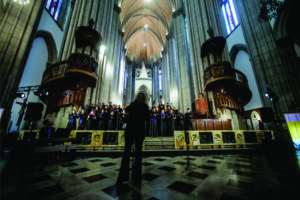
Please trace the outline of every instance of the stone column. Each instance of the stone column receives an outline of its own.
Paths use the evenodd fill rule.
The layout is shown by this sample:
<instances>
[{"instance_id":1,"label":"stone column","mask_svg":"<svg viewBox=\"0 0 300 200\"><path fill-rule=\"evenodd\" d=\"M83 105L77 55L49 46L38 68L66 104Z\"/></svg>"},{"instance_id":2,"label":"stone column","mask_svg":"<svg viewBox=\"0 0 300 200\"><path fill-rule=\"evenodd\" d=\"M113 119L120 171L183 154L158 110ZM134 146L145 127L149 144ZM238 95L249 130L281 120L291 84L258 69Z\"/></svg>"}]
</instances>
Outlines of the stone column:
<instances>
[{"instance_id":1,"label":"stone column","mask_svg":"<svg viewBox=\"0 0 300 200\"><path fill-rule=\"evenodd\" d=\"M186 108L191 108L193 87L191 80L192 80L191 73L190 65L188 56L189 56L188 50L186 42L186 36L185 29L186 31L185 20L185 16L182 8L180 8L180 9L173 13L172 17L173 17L172 24L175 43L175 54L178 65L178 71L179 91L178 95L180 99L179 102L179 108L183 110L186 110Z\"/></svg>"},{"instance_id":2,"label":"stone column","mask_svg":"<svg viewBox=\"0 0 300 200\"><path fill-rule=\"evenodd\" d=\"M134 100L135 96L135 86L136 72L136 64L135 60L133 60L132 65L132 78L131 82L132 81L131 93L130 97L131 95L131 99L130 103L131 102Z\"/></svg>"},{"instance_id":3,"label":"stone column","mask_svg":"<svg viewBox=\"0 0 300 200\"><path fill-rule=\"evenodd\" d=\"M164 55L163 59L166 59L167 60L168 72L168 77L169 81L168 85L169 87L168 91L169 95L168 97L169 99L165 102L168 103L174 107L178 108L178 101L179 99L178 94L179 94L178 89L178 69L176 53L175 48L175 40L173 36L173 34L169 34L167 37L165 48Z\"/></svg>"},{"instance_id":4,"label":"stone column","mask_svg":"<svg viewBox=\"0 0 300 200\"><path fill-rule=\"evenodd\" d=\"M186 13L187 29L187 33L190 49L191 66L193 77L194 92L193 96L197 97L198 93L204 93L204 79L203 81L204 69L210 64L207 59L201 60L201 47L203 43L211 37L208 32L210 28L213 32L214 36L218 36L223 35L222 31L222 27L219 22L220 22L219 14L216 11L216 9L221 9L217 6L216 1L206 0L200 1L184 1L184 6ZM227 51L225 55L229 53Z\"/></svg>"},{"instance_id":5,"label":"stone column","mask_svg":"<svg viewBox=\"0 0 300 200\"><path fill-rule=\"evenodd\" d=\"M155 90L158 86L155 78L155 73L154 62L152 58L150 66L151 70L152 82L152 93L151 106L154 104L156 104L156 98L157 94L156 94Z\"/></svg>"},{"instance_id":6,"label":"stone column","mask_svg":"<svg viewBox=\"0 0 300 200\"><path fill-rule=\"evenodd\" d=\"M134 100L135 84L135 60L131 61L133 62L128 62L128 71L127 86L126 93L127 91L126 98L126 104L130 103Z\"/></svg>"},{"instance_id":7,"label":"stone column","mask_svg":"<svg viewBox=\"0 0 300 200\"><path fill-rule=\"evenodd\" d=\"M160 98L159 83L159 64L160 60L158 60L154 65L154 71L153 75L155 77L153 78L155 83L155 87L152 89L153 93L154 95L155 93L155 99L154 99L157 106L160 102Z\"/></svg>"},{"instance_id":8,"label":"stone column","mask_svg":"<svg viewBox=\"0 0 300 200\"><path fill-rule=\"evenodd\" d=\"M163 96L162 100L164 104L169 103L170 103L170 80L169 67L170 69L169 62L169 56L167 52L164 52L163 57L161 60L161 63L162 79L163 86L162 91L162 96Z\"/></svg>"},{"instance_id":9,"label":"stone column","mask_svg":"<svg viewBox=\"0 0 300 200\"><path fill-rule=\"evenodd\" d=\"M112 76L112 80L110 81L110 85L109 100L111 100L113 104L119 102L121 97L119 95L119 83L120 73L125 73L120 71L121 58L122 46L123 46L122 41L122 37L121 26L119 16L121 10L115 3L113 12L112 29L112 33L113 33L110 38L110 44L112 44L112 56L111 54L112 60L111 59L112 66L112 70L111 68Z\"/></svg>"},{"instance_id":10,"label":"stone column","mask_svg":"<svg viewBox=\"0 0 300 200\"><path fill-rule=\"evenodd\" d=\"M282 83L284 88L288 88L290 89L289 94L291 97L291 99L287 100L288 107L292 102L298 104L295 102L300 102L300 81L299 64L300 66L299 59L295 51L294 44L291 40L291 38L282 38L276 41L279 48L279 54L281 55L282 63L284 63L284 66L282 67L283 73L287 75L288 78L286 83Z\"/></svg>"},{"instance_id":11,"label":"stone column","mask_svg":"<svg viewBox=\"0 0 300 200\"><path fill-rule=\"evenodd\" d=\"M6 108L1 121L2 127L7 126L10 116L10 112L14 98L11 95L18 86L22 76L23 72L34 38L42 13L44 6L44 1L36 0L32 0L29 4L23 5L9 1L5 12L1 13L0 24L0 72L1 76L0 85L0 108Z\"/></svg>"},{"instance_id":12,"label":"stone column","mask_svg":"<svg viewBox=\"0 0 300 200\"><path fill-rule=\"evenodd\" d=\"M114 50L114 43L111 42L112 40L111 36L113 35L112 28L112 27L116 25L113 23L113 16L114 12L113 10L114 6L114 2L112 1L106 1L99 3L103 6L100 6L97 18L96 29L97 30L101 33L103 39L101 47L102 46L106 47L105 48L105 55L103 59L103 64L101 67L101 77L98 76L100 87L96 88L96 89L98 93L98 98L100 102L104 102L107 103L112 99L109 99L110 97L111 84L114 67L113 66L113 57L112 57Z\"/></svg>"},{"instance_id":13,"label":"stone column","mask_svg":"<svg viewBox=\"0 0 300 200\"><path fill-rule=\"evenodd\" d=\"M259 23L257 19L260 9L260 0L254 0L248 2L240 1L236 1L237 8L242 27L249 51L254 72L256 76L261 98L264 106L272 107L271 101L264 96L267 84L275 94L275 95L279 97L277 102L275 102L277 108L278 114L282 114L288 111L288 106L291 101L299 102L299 97L296 97L293 91L299 91L299 84L295 84L292 80L294 76L290 77L290 73L286 73L286 69L296 69L293 62L285 62L290 58L287 58L288 54L288 49L279 49L274 40L272 28L270 23ZM281 119L284 119L282 115L280 115Z\"/></svg>"}]
</instances>

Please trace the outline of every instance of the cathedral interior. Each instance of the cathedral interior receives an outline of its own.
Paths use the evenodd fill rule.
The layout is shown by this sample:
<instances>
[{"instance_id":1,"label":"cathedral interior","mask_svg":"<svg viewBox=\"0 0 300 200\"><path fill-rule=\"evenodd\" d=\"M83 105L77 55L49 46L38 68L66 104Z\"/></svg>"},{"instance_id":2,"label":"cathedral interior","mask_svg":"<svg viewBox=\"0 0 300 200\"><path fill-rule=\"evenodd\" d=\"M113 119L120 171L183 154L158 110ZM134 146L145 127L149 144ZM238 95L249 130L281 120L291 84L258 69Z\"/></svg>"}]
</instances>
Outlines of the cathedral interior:
<instances>
[{"instance_id":1,"label":"cathedral interior","mask_svg":"<svg viewBox=\"0 0 300 200\"><path fill-rule=\"evenodd\" d=\"M0 164L1 186L1 198L6 199L203 199L281 199L300 195L298 188L300 183L300 72L300 12L300 2L295 0L72 0L0 0L0 134L1 156ZM150 130L143 144L142 184L138 186L128 182L121 189L115 186L124 147L124 124L126 127L126 108L135 98L140 91L146 94L151 115Z\"/></svg>"}]
</instances>

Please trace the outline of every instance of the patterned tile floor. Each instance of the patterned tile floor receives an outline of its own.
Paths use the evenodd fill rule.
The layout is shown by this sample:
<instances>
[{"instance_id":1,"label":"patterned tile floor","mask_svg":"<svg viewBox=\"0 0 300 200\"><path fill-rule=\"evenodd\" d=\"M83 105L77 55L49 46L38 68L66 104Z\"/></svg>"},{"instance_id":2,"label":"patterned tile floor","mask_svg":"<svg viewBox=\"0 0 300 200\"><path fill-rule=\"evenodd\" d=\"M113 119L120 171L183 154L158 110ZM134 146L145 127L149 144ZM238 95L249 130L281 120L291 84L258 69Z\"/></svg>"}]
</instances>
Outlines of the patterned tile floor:
<instances>
[{"instance_id":1,"label":"patterned tile floor","mask_svg":"<svg viewBox=\"0 0 300 200\"><path fill-rule=\"evenodd\" d=\"M300 152L292 153L281 153L275 152L273 153L223 154L216 155L212 154L195 156L195 155L189 157L190 164L187 170L187 158L183 156L171 156L147 157L143 158L143 176L142 185L138 187L126 181L122 188L117 188L115 184L122 158L98 157L78 157L72 160L67 158L55 160L51 163L46 159L36 159L30 162L25 162L16 158L9 161L1 176L1 199L5 200L20 199L55 200L64 200L127 199L164 200L203 199L216 200L239 199L300 199Z\"/></svg>"}]
</instances>

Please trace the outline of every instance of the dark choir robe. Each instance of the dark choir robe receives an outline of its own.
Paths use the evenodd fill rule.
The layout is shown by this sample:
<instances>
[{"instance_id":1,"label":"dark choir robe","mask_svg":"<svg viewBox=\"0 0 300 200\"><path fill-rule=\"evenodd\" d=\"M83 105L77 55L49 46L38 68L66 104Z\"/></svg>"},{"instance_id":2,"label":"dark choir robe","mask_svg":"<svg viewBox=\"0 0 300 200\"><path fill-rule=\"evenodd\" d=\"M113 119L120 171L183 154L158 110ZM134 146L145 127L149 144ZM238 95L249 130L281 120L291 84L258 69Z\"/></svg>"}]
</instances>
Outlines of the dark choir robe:
<instances>
[{"instance_id":1,"label":"dark choir robe","mask_svg":"<svg viewBox=\"0 0 300 200\"><path fill-rule=\"evenodd\" d=\"M68 118L69 120L67 126L67 128L72 130L76 130L76 118L78 117L77 113L72 113L70 114L69 114Z\"/></svg>"},{"instance_id":2,"label":"dark choir robe","mask_svg":"<svg viewBox=\"0 0 300 200\"><path fill-rule=\"evenodd\" d=\"M166 114L166 136L171 136L172 130L172 126L171 115L169 111L165 112Z\"/></svg>"},{"instance_id":3,"label":"dark choir robe","mask_svg":"<svg viewBox=\"0 0 300 200\"><path fill-rule=\"evenodd\" d=\"M86 129L89 130L95 130L97 122L95 113L90 113L88 117Z\"/></svg>"},{"instance_id":4,"label":"dark choir robe","mask_svg":"<svg viewBox=\"0 0 300 200\"><path fill-rule=\"evenodd\" d=\"M79 116L79 121L78 130L85 130L86 127L87 117L85 113L80 113Z\"/></svg>"},{"instance_id":5,"label":"dark choir robe","mask_svg":"<svg viewBox=\"0 0 300 200\"><path fill-rule=\"evenodd\" d=\"M108 117L108 130L115 130L114 125L114 113L110 113Z\"/></svg>"},{"instance_id":6,"label":"dark choir robe","mask_svg":"<svg viewBox=\"0 0 300 200\"><path fill-rule=\"evenodd\" d=\"M157 137L158 135L157 125L156 112L150 112L150 125L149 136L152 137Z\"/></svg>"},{"instance_id":7,"label":"dark choir robe","mask_svg":"<svg viewBox=\"0 0 300 200\"><path fill-rule=\"evenodd\" d=\"M184 130L184 115L182 113L178 113L176 118L177 118L176 122L177 120L177 123L178 130Z\"/></svg>"},{"instance_id":8,"label":"dark choir robe","mask_svg":"<svg viewBox=\"0 0 300 200\"><path fill-rule=\"evenodd\" d=\"M185 113L184 117L185 121L184 123L185 129L186 130L193 130L192 114L192 113L193 112L189 112Z\"/></svg>"},{"instance_id":9,"label":"dark choir robe","mask_svg":"<svg viewBox=\"0 0 300 200\"><path fill-rule=\"evenodd\" d=\"M171 124L170 128L171 126L170 132L170 136L173 136L173 132L176 130L178 130L177 125L177 121L176 123L177 118L176 114L172 113L171 115L170 113L170 126Z\"/></svg>"},{"instance_id":10,"label":"dark choir robe","mask_svg":"<svg viewBox=\"0 0 300 200\"><path fill-rule=\"evenodd\" d=\"M104 130L104 126L105 112L102 111L98 113L97 118L98 119L97 122L97 130Z\"/></svg>"},{"instance_id":11,"label":"dark choir robe","mask_svg":"<svg viewBox=\"0 0 300 200\"><path fill-rule=\"evenodd\" d=\"M98 129L100 119L100 115L101 111L99 108L96 110L94 110L96 119L95 124L95 129L93 130L100 130L102 129Z\"/></svg>"},{"instance_id":12,"label":"dark choir robe","mask_svg":"<svg viewBox=\"0 0 300 200\"><path fill-rule=\"evenodd\" d=\"M108 110L107 109L104 113L104 129L102 130L108 130L108 125L110 117L110 114Z\"/></svg>"},{"instance_id":13,"label":"dark choir robe","mask_svg":"<svg viewBox=\"0 0 300 200\"><path fill-rule=\"evenodd\" d=\"M157 126L158 136L162 136L162 125L161 127L162 121L161 114L158 110L156 113Z\"/></svg>"},{"instance_id":14,"label":"dark choir robe","mask_svg":"<svg viewBox=\"0 0 300 200\"><path fill-rule=\"evenodd\" d=\"M50 127L46 126L47 127L42 127L40 130L39 135L39 139L49 139L54 138L55 134L55 129L54 127Z\"/></svg>"},{"instance_id":15,"label":"dark choir robe","mask_svg":"<svg viewBox=\"0 0 300 200\"><path fill-rule=\"evenodd\" d=\"M120 121L119 116L120 118L119 109L118 107L113 113L113 129L111 130L119 130L120 128L119 127Z\"/></svg>"},{"instance_id":16,"label":"dark choir robe","mask_svg":"<svg viewBox=\"0 0 300 200\"><path fill-rule=\"evenodd\" d=\"M160 104L159 106L159 110L160 112L165 109L165 108L164 104Z\"/></svg>"},{"instance_id":17,"label":"dark choir robe","mask_svg":"<svg viewBox=\"0 0 300 200\"><path fill-rule=\"evenodd\" d=\"M161 135L163 136L167 136L167 131L166 133L167 129L167 114L165 113L161 113L161 120L162 118L161 123L161 131L162 131Z\"/></svg>"}]
</instances>

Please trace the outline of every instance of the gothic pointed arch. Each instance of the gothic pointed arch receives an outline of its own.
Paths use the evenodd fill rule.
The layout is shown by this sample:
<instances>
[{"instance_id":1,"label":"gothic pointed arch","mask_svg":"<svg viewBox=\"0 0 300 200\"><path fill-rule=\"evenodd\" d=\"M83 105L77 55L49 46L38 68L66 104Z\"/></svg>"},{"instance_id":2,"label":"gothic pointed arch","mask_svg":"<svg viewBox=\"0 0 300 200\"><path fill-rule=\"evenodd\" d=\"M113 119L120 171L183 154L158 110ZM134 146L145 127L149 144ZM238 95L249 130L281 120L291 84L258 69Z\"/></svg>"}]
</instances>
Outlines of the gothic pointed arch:
<instances>
[{"instance_id":1,"label":"gothic pointed arch","mask_svg":"<svg viewBox=\"0 0 300 200\"><path fill-rule=\"evenodd\" d=\"M247 52L248 54L248 49L246 45L242 44L237 44L233 46L230 51L230 57L231 63L233 63L234 64L236 57L239 51L242 51L240 50Z\"/></svg>"},{"instance_id":2,"label":"gothic pointed arch","mask_svg":"<svg viewBox=\"0 0 300 200\"><path fill-rule=\"evenodd\" d=\"M48 63L55 63L57 60L57 49L55 41L52 35L52 34L47 31L41 30L40 30L36 32L35 37L35 38L39 38L40 37L44 39L46 43L48 52Z\"/></svg>"},{"instance_id":3,"label":"gothic pointed arch","mask_svg":"<svg viewBox=\"0 0 300 200\"><path fill-rule=\"evenodd\" d=\"M278 41L282 39L291 38L299 47L300 45L300 30L296 28L295 29L296 24L299 24L300 13L299 13L298 9L300 5L300 1L285 1L281 8L279 9L279 13L277 18L274 24L274 29L273 27L275 39Z\"/></svg>"}]
</instances>

